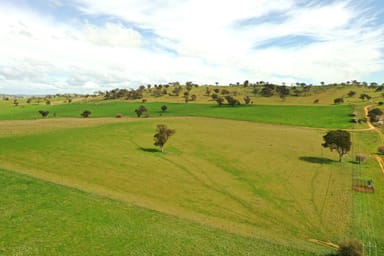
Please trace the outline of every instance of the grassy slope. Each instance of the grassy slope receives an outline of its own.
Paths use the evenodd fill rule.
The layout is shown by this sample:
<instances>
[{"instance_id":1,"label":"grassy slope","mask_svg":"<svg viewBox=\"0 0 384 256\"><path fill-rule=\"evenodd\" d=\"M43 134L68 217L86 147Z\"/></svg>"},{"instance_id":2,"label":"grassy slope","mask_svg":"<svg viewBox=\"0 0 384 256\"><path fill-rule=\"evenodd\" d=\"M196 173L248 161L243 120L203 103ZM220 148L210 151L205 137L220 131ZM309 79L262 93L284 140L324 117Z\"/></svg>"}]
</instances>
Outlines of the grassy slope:
<instances>
[{"instance_id":1,"label":"grassy slope","mask_svg":"<svg viewBox=\"0 0 384 256\"><path fill-rule=\"evenodd\" d=\"M7 146L0 149L0 161L2 166L89 191L117 198L129 202L226 230L233 233L244 234L257 238L262 238L278 244L290 244L298 249L318 251L305 240L311 237L320 239L337 241L350 233L351 220L350 209L352 199L350 169L331 161L337 156L320 148L322 131L303 128L256 124L255 123L201 118L163 119L148 119L82 128L65 129L57 126L58 130L24 136L6 136L0 139L0 143ZM165 155L154 151L152 141L155 125L162 122L177 130L177 134L170 141ZM44 120L46 127L57 120Z\"/></svg>"},{"instance_id":2,"label":"grassy slope","mask_svg":"<svg viewBox=\"0 0 384 256\"><path fill-rule=\"evenodd\" d=\"M377 162L373 158L376 153L377 145L382 145L382 142L376 132L366 132L364 133L358 133L354 134L353 139L354 145L353 149L354 153L362 153L369 156L368 162L361 165L353 165L352 168L354 177L362 177L368 179L373 179L375 186L375 194L368 194L356 192L353 193L354 199L354 209L353 213L354 223L354 230L353 234L359 239L366 242L376 243L378 251L376 255L384 255L384 220L383 216L384 202L383 200L384 196L384 184L383 173L381 172Z\"/></svg>"},{"instance_id":3,"label":"grassy slope","mask_svg":"<svg viewBox=\"0 0 384 256\"><path fill-rule=\"evenodd\" d=\"M167 103L168 109L166 113L162 113L161 107L165 103L146 103L145 105L153 117L162 115L167 116L199 116L239 120L278 124L297 125L312 127L327 128L350 128L351 126L349 114L353 113L351 105L329 106L315 106L271 105L252 105L236 107L201 104L185 104ZM122 113L127 116L134 117L135 113L134 110L142 103L135 103L115 101L103 102L93 103L76 103L64 105L43 106L39 105L11 106L5 106L0 109L0 120L9 120L32 119L41 118L38 110L42 109L50 111L51 117L55 112L57 117L79 117L81 112L86 109L92 111L92 117L113 117L118 113Z\"/></svg>"},{"instance_id":4,"label":"grassy slope","mask_svg":"<svg viewBox=\"0 0 384 256\"><path fill-rule=\"evenodd\" d=\"M0 169L0 255L9 255L112 255L278 255L313 255L309 252L283 246L265 241L228 233L166 215L100 197L10 172Z\"/></svg>"}]
</instances>

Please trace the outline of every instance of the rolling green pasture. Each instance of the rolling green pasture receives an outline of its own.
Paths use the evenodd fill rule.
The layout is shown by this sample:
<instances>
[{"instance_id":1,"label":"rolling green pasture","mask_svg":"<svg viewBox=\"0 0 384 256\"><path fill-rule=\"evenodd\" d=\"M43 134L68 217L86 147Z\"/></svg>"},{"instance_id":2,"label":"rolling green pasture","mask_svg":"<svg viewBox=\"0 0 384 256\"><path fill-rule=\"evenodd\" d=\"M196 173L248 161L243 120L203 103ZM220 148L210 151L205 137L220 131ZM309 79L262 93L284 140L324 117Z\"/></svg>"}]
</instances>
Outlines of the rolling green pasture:
<instances>
[{"instance_id":1,"label":"rolling green pasture","mask_svg":"<svg viewBox=\"0 0 384 256\"><path fill-rule=\"evenodd\" d=\"M0 255L37 255L41 256L64 255L168 255L316 255L309 252L252 238L229 233L185 220L101 197L11 172L0 170Z\"/></svg>"},{"instance_id":2,"label":"rolling green pasture","mask_svg":"<svg viewBox=\"0 0 384 256\"><path fill-rule=\"evenodd\" d=\"M208 104L195 104L191 103L187 104L171 103L145 103L151 117L168 116L198 116L237 120L243 120L256 122L323 128L351 128L350 116L352 109L352 105L325 106L307 105L309 106L281 105L245 105L234 107L225 105L221 106ZM91 117L114 117L118 112L128 117L136 117L134 110L142 103L138 103L115 101L102 101L94 103L78 103L55 105L50 106L42 105L21 105L16 107L9 103L6 106L3 102L0 108L0 120L24 120L37 119L41 118L38 110L49 110L51 119L55 115L58 117L80 117L80 113L87 109L92 112ZM160 107L164 104L168 106L168 110L163 114Z\"/></svg>"},{"instance_id":3,"label":"rolling green pasture","mask_svg":"<svg viewBox=\"0 0 384 256\"><path fill-rule=\"evenodd\" d=\"M129 219L130 214L141 216L140 211L151 220L161 218L159 225L148 227L148 232L138 241L139 245L131 245L134 251L144 249L140 244L147 235L151 241L149 251L135 251L134 255L151 254L152 250L161 254L173 254L177 250L182 250L191 225L196 232L186 244L186 255L197 247L202 239L202 255L224 255L259 254L249 250L265 250L265 256L277 245L274 255L321 255L330 250L307 242L309 238L336 241L353 236L353 195L351 188L352 163L347 160L342 164L336 162L336 154L321 148L323 131L304 127L284 126L230 120L190 117L179 117L169 118L159 117L144 119L81 119L81 124L74 119L54 119L22 121L23 125L8 121L0 123L3 131L0 137L0 167L117 200L121 203L95 199L88 201L92 196L71 190L70 195L76 198L74 205L66 207L63 213L72 225L82 225L91 226L91 222L83 220L87 215L106 216L111 210L119 222L113 222L114 217L89 229L88 236L72 247L79 249L93 247L92 237L99 240L111 227L113 235L103 248L125 248L119 236L130 232L131 225L143 225L144 220ZM152 137L157 123L164 123L177 131L165 147L166 153L162 154L153 145ZM50 208L60 216L60 204L46 207L51 197L62 198L69 190L53 185L42 185L44 189L60 191L42 199L42 193L33 193L21 200L49 200L45 203L37 203L32 207ZM46 221L43 217L26 214L25 219L32 218L31 223L37 227ZM62 244L46 243L46 252L64 251ZM55 234L70 244L70 228L63 227L64 231ZM13 177L14 182L19 185L6 185L16 190L30 178ZM21 241L10 234L2 247L13 246ZM7 206L16 211L22 211L22 203L14 206L8 201ZM176 233L176 248L171 248L172 237L163 234ZM94 206L80 207L84 200L96 207L95 212L88 210ZM24 231L24 224L11 229L8 225L6 230ZM43 182L31 180L35 192ZM140 206L160 212L155 213L126 205ZM54 219L47 223L52 230L56 224ZM24 238L30 245L34 242L32 236ZM221 241L220 236L232 241L227 244ZM137 227L133 227L133 236L138 235ZM287 253L288 248L295 248L291 254ZM13 176L9 173L2 172L3 176ZM1 192L9 194L1 185ZM176 225L167 225L174 220ZM213 236L213 245L208 243ZM75 217L78 211L82 217ZM30 127L25 134L25 127ZM162 247L158 250L152 248Z\"/></svg>"}]
</instances>

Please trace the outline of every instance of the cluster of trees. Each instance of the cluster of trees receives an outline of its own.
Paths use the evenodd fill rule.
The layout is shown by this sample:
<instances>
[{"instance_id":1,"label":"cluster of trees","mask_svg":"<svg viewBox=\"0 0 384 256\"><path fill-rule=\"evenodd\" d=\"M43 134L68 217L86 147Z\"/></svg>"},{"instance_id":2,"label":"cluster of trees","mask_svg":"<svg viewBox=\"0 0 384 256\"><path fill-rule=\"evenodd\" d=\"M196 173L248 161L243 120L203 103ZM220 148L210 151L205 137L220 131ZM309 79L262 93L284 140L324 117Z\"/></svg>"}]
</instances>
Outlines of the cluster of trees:
<instances>
[{"instance_id":1,"label":"cluster of trees","mask_svg":"<svg viewBox=\"0 0 384 256\"><path fill-rule=\"evenodd\" d=\"M143 97L143 92L145 89L145 87L139 87L139 88L135 90L131 89L132 90L124 89L119 89L117 88L110 91L106 91L104 94L104 98L105 100L114 99L125 99L129 100L142 99Z\"/></svg>"}]
</instances>

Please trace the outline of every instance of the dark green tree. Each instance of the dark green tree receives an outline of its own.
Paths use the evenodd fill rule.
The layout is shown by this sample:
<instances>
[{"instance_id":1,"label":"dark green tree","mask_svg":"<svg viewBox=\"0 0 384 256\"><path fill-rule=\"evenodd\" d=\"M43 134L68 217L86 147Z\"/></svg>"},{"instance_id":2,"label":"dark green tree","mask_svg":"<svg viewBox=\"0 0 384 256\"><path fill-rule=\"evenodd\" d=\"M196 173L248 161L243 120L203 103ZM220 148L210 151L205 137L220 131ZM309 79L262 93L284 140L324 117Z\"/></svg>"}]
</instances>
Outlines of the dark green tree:
<instances>
[{"instance_id":1,"label":"dark green tree","mask_svg":"<svg viewBox=\"0 0 384 256\"><path fill-rule=\"evenodd\" d=\"M145 106L141 105L142 106L138 106L140 107L136 109L135 112L137 115L137 117L141 117L142 115L143 114L148 112Z\"/></svg>"},{"instance_id":2,"label":"dark green tree","mask_svg":"<svg viewBox=\"0 0 384 256\"><path fill-rule=\"evenodd\" d=\"M157 133L154 136L154 145L160 147L161 152L164 152L164 146L170 137L175 134L176 131L172 129L169 129L166 125L162 124L158 124L156 129Z\"/></svg>"},{"instance_id":3,"label":"dark green tree","mask_svg":"<svg viewBox=\"0 0 384 256\"><path fill-rule=\"evenodd\" d=\"M340 97L341 98L338 98L334 99L334 104L339 104L344 103L344 99Z\"/></svg>"},{"instance_id":4,"label":"dark green tree","mask_svg":"<svg viewBox=\"0 0 384 256\"><path fill-rule=\"evenodd\" d=\"M249 96L245 96L247 97L244 97L244 100L245 104L250 104L251 102L251 98Z\"/></svg>"},{"instance_id":5,"label":"dark green tree","mask_svg":"<svg viewBox=\"0 0 384 256\"><path fill-rule=\"evenodd\" d=\"M373 108L375 109L369 110L368 115L371 121L375 122L376 120L377 122L377 117L379 117L383 115L383 114L382 110L378 108Z\"/></svg>"},{"instance_id":6,"label":"dark green tree","mask_svg":"<svg viewBox=\"0 0 384 256\"><path fill-rule=\"evenodd\" d=\"M38 111L44 119L45 118L48 116L49 112L49 111L40 110Z\"/></svg>"},{"instance_id":7,"label":"dark green tree","mask_svg":"<svg viewBox=\"0 0 384 256\"><path fill-rule=\"evenodd\" d=\"M224 102L224 98L222 97L218 97L217 96L216 101L220 107Z\"/></svg>"},{"instance_id":8,"label":"dark green tree","mask_svg":"<svg viewBox=\"0 0 384 256\"><path fill-rule=\"evenodd\" d=\"M238 101L237 99L233 97L228 95L229 96L225 96L225 99L229 105L233 106L238 105L240 105L239 99Z\"/></svg>"},{"instance_id":9,"label":"dark green tree","mask_svg":"<svg viewBox=\"0 0 384 256\"><path fill-rule=\"evenodd\" d=\"M87 118L91 115L91 111L87 110L84 110L81 114L81 115L83 118Z\"/></svg>"},{"instance_id":10,"label":"dark green tree","mask_svg":"<svg viewBox=\"0 0 384 256\"><path fill-rule=\"evenodd\" d=\"M352 142L351 141L351 137L349 132L344 130L332 130L334 131L329 131L324 137L323 135L324 143L321 145L326 148L330 148L331 151L335 150L338 152L339 158L339 162L343 161L342 160L342 157L350 151Z\"/></svg>"},{"instance_id":11,"label":"dark green tree","mask_svg":"<svg viewBox=\"0 0 384 256\"><path fill-rule=\"evenodd\" d=\"M165 112L167 110L167 106L166 105L162 105L161 108L162 112Z\"/></svg>"}]
</instances>

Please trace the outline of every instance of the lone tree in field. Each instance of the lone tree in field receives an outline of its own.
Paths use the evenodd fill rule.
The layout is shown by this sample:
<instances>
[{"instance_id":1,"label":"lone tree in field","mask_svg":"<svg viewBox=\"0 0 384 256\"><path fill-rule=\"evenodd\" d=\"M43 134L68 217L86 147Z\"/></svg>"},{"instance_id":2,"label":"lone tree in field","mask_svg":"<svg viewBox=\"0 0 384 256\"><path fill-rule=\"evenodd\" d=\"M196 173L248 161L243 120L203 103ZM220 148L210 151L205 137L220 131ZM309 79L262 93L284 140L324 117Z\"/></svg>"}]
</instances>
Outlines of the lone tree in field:
<instances>
[{"instance_id":1,"label":"lone tree in field","mask_svg":"<svg viewBox=\"0 0 384 256\"><path fill-rule=\"evenodd\" d=\"M157 132L154 136L154 141L155 141L154 145L160 147L161 152L164 152L164 146L170 137L174 134L175 134L175 130L171 129L169 129L166 125L162 124L158 124L157 127Z\"/></svg>"},{"instance_id":2,"label":"lone tree in field","mask_svg":"<svg viewBox=\"0 0 384 256\"><path fill-rule=\"evenodd\" d=\"M38 111L44 119L45 118L48 116L49 112L49 111L40 110Z\"/></svg>"},{"instance_id":3,"label":"lone tree in field","mask_svg":"<svg viewBox=\"0 0 384 256\"><path fill-rule=\"evenodd\" d=\"M145 106L141 105L140 107L139 105L139 108L135 110L135 112L137 115L137 117L141 117L142 114L147 113L148 113L148 111Z\"/></svg>"},{"instance_id":4,"label":"lone tree in field","mask_svg":"<svg viewBox=\"0 0 384 256\"><path fill-rule=\"evenodd\" d=\"M329 131L324 137L323 135L324 143L321 145L326 148L330 148L331 151L335 150L338 152L339 156L339 162L343 161L342 160L342 157L350 151L351 145L352 144L351 139L350 133L348 131L340 130L332 130L334 131Z\"/></svg>"},{"instance_id":5,"label":"lone tree in field","mask_svg":"<svg viewBox=\"0 0 384 256\"><path fill-rule=\"evenodd\" d=\"M81 114L81 115L83 118L87 118L91 115L91 111L87 110L84 110Z\"/></svg>"},{"instance_id":6,"label":"lone tree in field","mask_svg":"<svg viewBox=\"0 0 384 256\"><path fill-rule=\"evenodd\" d=\"M167 106L166 105L162 105L161 108L162 112L165 112L167 110Z\"/></svg>"}]
</instances>

